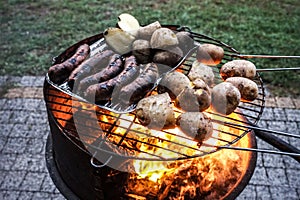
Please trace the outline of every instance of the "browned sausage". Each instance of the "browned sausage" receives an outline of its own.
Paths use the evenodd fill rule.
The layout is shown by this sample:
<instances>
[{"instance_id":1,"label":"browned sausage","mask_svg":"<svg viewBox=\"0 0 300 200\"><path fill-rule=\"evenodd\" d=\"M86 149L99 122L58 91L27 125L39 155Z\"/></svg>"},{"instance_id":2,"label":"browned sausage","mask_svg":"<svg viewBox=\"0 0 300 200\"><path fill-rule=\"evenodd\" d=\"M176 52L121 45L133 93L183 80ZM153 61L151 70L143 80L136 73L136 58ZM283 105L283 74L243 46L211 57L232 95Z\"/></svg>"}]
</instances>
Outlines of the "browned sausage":
<instances>
[{"instance_id":1,"label":"browned sausage","mask_svg":"<svg viewBox=\"0 0 300 200\"><path fill-rule=\"evenodd\" d=\"M84 79L81 80L78 86L78 91L83 91L89 86L94 84L103 82L115 77L116 76L123 70L123 57L118 54L114 54L111 58L107 67L101 70L97 73L84 78Z\"/></svg>"},{"instance_id":2,"label":"browned sausage","mask_svg":"<svg viewBox=\"0 0 300 200\"><path fill-rule=\"evenodd\" d=\"M95 100L95 102L100 101L105 101L110 99L113 91L118 88L123 86L123 85L127 84L135 79L139 73L139 65L137 65L137 62L135 56L131 56L127 58L126 57L123 71L118 75L116 77L104 82L97 84L92 85L88 87L84 94L85 98L91 101Z\"/></svg>"},{"instance_id":3,"label":"browned sausage","mask_svg":"<svg viewBox=\"0 0 300 200\"><path fill-rule=\"evenodd\" d=\"M62 84L69 76L71 72L87 58L90 52L90 50L89 45L85 44L83 44L78 48L76 52L72 57L61 63L54 65L49 68L48 73L50 80L57 84Z\"/></svg>"},{"instance_id":4,"label":"browned sausage","mask_svg":"<svg viewBox=\"0 0 300 200\"><path fill-rule=\"evenodd\" d=\"M83 78L92 74L96 72L95 71L100 69L106 67L110 59L110 58L114 53L114 52L110 50L106 50L102 52L100 52L98 53L86 60L77 67L71 74L68 79L68 83L70 87L73 87L75 81L79 81L78 82L83 79Z\"/></svg>"},{"instance_id":5,"label":"browned sausage","mask_svg":"<svg viewBox=\"0 0 300 200\"><path fill-rule=\"evenodd\" d=\"M117 101L115 100L120 101L120 102L123 106L126 105L130 105L134 103L136 103L144 97L154 85L159 76L158 69L157 65L153 63L148 63L144 68L143 70L135 80L122 88L119 93L120 94L116 93L119 97L112 100Z\"/></svg>"}]
</instances>

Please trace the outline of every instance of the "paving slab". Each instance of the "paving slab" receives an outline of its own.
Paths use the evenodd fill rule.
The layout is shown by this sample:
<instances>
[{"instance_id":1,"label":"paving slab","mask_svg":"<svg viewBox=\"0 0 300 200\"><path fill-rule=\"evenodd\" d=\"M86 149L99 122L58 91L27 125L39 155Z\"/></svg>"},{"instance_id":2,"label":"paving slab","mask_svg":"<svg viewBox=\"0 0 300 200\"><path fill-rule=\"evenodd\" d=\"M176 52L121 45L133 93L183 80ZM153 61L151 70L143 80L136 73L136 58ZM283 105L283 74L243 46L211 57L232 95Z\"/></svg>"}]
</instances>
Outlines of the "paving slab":
<instances>
[{"instance_id":1,"label":"paving slab","mask_svg":"<svg viewBox=\"0 0 300 200\"><path fill-rule=\"evenodd\" d=\"M45 104L43 100L43 88L44 77L27 76L21 77L0 76L0 85L9 83L14 86L7 91L0 99L0 199L57 199L61 200L65 199L53 183L46 168L45 158L44 160L46 139L50 131L47 119ZM249 183L237 199L239 200L246 199L261 199L265 200L282 199L296 200L300 199L300 164L289 156L285 156L262 153L258 153L256 167L253 175ZM300 112L299 99L288 98L268 97L266 101L266 106L258 126L265 128L282 131L300 135ZM277 149L258 138L257 140L258 148L277 150ZM300 148L298 140L294 138L286 138L283 136L278 136L291 144ZM286 105L282 102L288 102Z\"/></svg>"}]
</instances>

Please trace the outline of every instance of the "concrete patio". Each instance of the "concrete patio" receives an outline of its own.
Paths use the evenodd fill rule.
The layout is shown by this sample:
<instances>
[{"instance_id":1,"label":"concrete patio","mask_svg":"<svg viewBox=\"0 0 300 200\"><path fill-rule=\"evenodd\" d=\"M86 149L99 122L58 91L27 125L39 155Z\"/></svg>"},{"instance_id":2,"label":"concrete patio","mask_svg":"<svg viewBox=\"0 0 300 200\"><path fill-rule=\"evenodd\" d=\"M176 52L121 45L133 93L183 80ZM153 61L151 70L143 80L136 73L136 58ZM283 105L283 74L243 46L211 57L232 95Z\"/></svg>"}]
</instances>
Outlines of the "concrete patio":
<instances>
[{"instance_id":1,"label":"concrete patio","mask_svg":"<svg viewBox=\"0 0 300 200\"><path fill-rule=\"evenodd\" d=\"M10 200L15 199L25 200L28 199L65 199L54 185L47 171L45 160L45 149L46 139L50 131L47 119L47 114L42 92L44 77L26 76L20 77L0 76L0 114L0 199ZM237 199L240 200L246 199L281 200L285 199L290 200L296 200L300 199L300 164L289 156L258 153L257 165L252 178L247 186ZM269 129L278 130L300 135L300 99L270 97L266 97L266 107L262 117L258 125ZM300 149L300 142L295 138L279 137ZM263 141L257 138L258 148L269 149L275 149Z\"/></svg>"}]
</instances>

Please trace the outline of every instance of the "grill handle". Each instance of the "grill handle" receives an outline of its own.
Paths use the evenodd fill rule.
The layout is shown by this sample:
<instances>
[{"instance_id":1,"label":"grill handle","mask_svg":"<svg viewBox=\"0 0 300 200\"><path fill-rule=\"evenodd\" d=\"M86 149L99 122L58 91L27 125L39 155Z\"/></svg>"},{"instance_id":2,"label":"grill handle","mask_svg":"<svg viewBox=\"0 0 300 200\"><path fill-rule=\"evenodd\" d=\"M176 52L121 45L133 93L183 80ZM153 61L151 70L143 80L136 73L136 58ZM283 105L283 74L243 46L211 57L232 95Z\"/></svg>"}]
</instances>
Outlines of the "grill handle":
<instances>
[{"instance_id":1,"label":"grill handle","mask_svg":"<svg viewBox=\"0 0 300 200\"><path fill-rule=\"evenodd\" d=\"M300 150L294 146L275 136L270 134L268 134L263 131L257 129L255 130L254 131L256 136L266 142L279 150L284 152L300 154ZM290 155L291 157L300 163L300 156Z\"/></svg>"}]
</instances>

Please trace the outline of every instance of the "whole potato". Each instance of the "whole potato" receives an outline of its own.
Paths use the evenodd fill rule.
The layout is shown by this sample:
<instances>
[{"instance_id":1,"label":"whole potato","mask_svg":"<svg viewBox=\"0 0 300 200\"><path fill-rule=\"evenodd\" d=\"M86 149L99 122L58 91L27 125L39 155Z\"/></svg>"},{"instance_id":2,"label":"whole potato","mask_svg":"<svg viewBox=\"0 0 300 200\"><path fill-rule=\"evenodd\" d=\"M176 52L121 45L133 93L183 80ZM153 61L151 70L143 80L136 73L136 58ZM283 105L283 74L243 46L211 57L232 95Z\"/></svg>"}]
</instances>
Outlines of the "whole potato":
<instances>
[{"instance_id":1,"label":"whole potato","mask_svg":"<svg viewBox=\"0 0 300 200\"><path fill-rule=\"evenodd\" d=\"M138 62L138 63L143 64L149 63L151 59L152 55L152 53L149 41L147 40L137 39L139 40L135 40L132 45L133 50L133 54L136 58Z\"/></svg>"},{"instance_id":2,"label":"whole potato","mask_svg":"<svg viewBox=\"0 0 300 200\"><path fill-rule=\"evenodd\" d=\"M179 44L179 42L175 33L171 30L167 28L160 28L156 30L155 30L151 37L150 44L152 48L157 49L164 49L171 46L175 46Z\"/></svg>"},{"instance_id":3,"label":"whole potato","mask_svg":"<svg viewBox=\"0 0 300 200\"><path fill-rule=\"evenodd\" d=\"M243 77L231 77L226 79L226 82L230 82L232 84L236 87L237 87L241 94L241 99L247 101L252 101L256 99L258 95L258 88L257 84L253 81L247 78Z\"/></svg>"},{"instance_id":4,"label":"whole potato","mask_svg":"<svg viewBox=\"0 0 300 200\"><path fill-rule=\"evenodd\" d=\"M139 28L137 32L137 37L141 39L149 40L150 42L151 37L154 32L155 31L160 28L161 28L161 24L157 21L154 22L150 24Z\"/></svg>"},{"instance_id":5,"label":"whole potato","mask_svg":"<svg viewBox=\"0 0 300 200\"><path fill-rule=\"evenodd\" d=\"M213 132L213 125L210 118L205 114L200 112L186 112L178 116L176 123L177 126L179 126L180 130L184 133L189 137L193 138L193 140L200 143L200 144L206 139L210 138Z\"/></svg>"},{"instance_id":6,"label":"whole potato","mask_svg":"<svg viewBox=\"0 0 300 200\"><path fill-rule=\"evenodd\" d=\"M212 94L211 93L210 87L202 80L203 79L197 78L193 80L192 83L194 89L201 89L205 90L208 94Z\"/></svg>"},{"instance_id":7,"label":"whole potato","mask_svg":"<svg viewBox=\"0 0 300 200\"><path fill-rule=\"evenodd\" d=\"M221 82L212 88L212 109L219 113L228 115L232 113L236 109L239 104L241 96L241 95L238 89L232 84L228 82Z\"/></svg>"},{"instance_id":8,"label":"whole potato","mask_svg":"<svg viewBox=\"0 0 300 200\"><path fill-rule=\"evenodd\" d=\"M189 78L192 82L197 79L201 79L209 86L211 86L214 82L214 73L212 68L203 64L196 60L192 63L192 66L188 75Z\"/></svg>"},{"instance_id":9,"label":"whole potato","mask_svg":"<svg viewBox=\"0 0 300 200\"><path fill-rule=\"evenodd\" d=\"M198 61L206 65L209 65L214 66L220 63L222 60L224 56L224 52L223 48L220 47L213 44L206 44L206 43L200 45L197 50L196 57Z\"/></svg>"},{"instance_id":10,"label":"whole potato","mask_svg":"<svg viewBox=\"0 0 300 200\"><path fill-rule=\"evenodd\" d=\"M144 98L138 102L136 109L136 115L138 119L141 124L150 128L157 129L159 130L163 128L174 128L175 124L176 121L174 112L172 107L171 100L168 94L169 93L162 93L164 94L152 95L145 98Z\"/></svg>"},{"instance_id":11,"label":"whole potato","mask_svg":"<svg viewBox=\"0 0 300 200\"><path fill-rule=\"evenodd\" d=\"M174 72L169 73L165 76L162 79L157 87L158 93L163 93L168 92L171 98L171 99L175 99L186 87L191 87L190 85L190 81L188 78L188 77L181 73L176 71L172 71Z\"/></svg>"},{"instance_id":12,"label":"whole potato","mask_svg":"<svg viewBox=\"0 0 300 200\"><path fill-rule=\"evenodd\" d=\"M189 32L183 31L179 31L181 32L176 33L177 38L179 42L179 47L183 52L185 54L191 49L194 47L194 41L192 36Z\"/></svg>"},{"instance_id":13,"label":"whole potato","mask_svg":"<svg viewBox=\"0 0 300 200\"><path fill-rule=\"evenodd\" d=\"M169 66L169 67L173 67L177 65L177 64L181 59L183 55L183 54L182 50L178 47L174 46L176 47L170 47L165 50L160 50L156 51L156 52L153 57L153 62Z\"/></svg>"},{"instance_id":14,"label":"whole potato","mask_svg":"<svg viewBox=\"0 0 300 200\"><path fill-rule=\"evenodd\" d=\"M256 67L252 62L245 60L234 60L226 63L221 67L220 72L221 77L225 80L229 77L245 77L251 79L252 79L255 77L256 73Z\"/></svg>"},{"instance_id":15,"label":"whole potato","mask_svg":"<svg viewBox=\"0 0 300 200\"><path fill-rule=\"evenodd\" d=\"M175 103L175 105L181 108L182 110L190 112L201 112L209 108L211 103L211 95L206 91L202 89L194 89L190 87L186 87L177 97Z\"/></svg>"}]
</instances>

